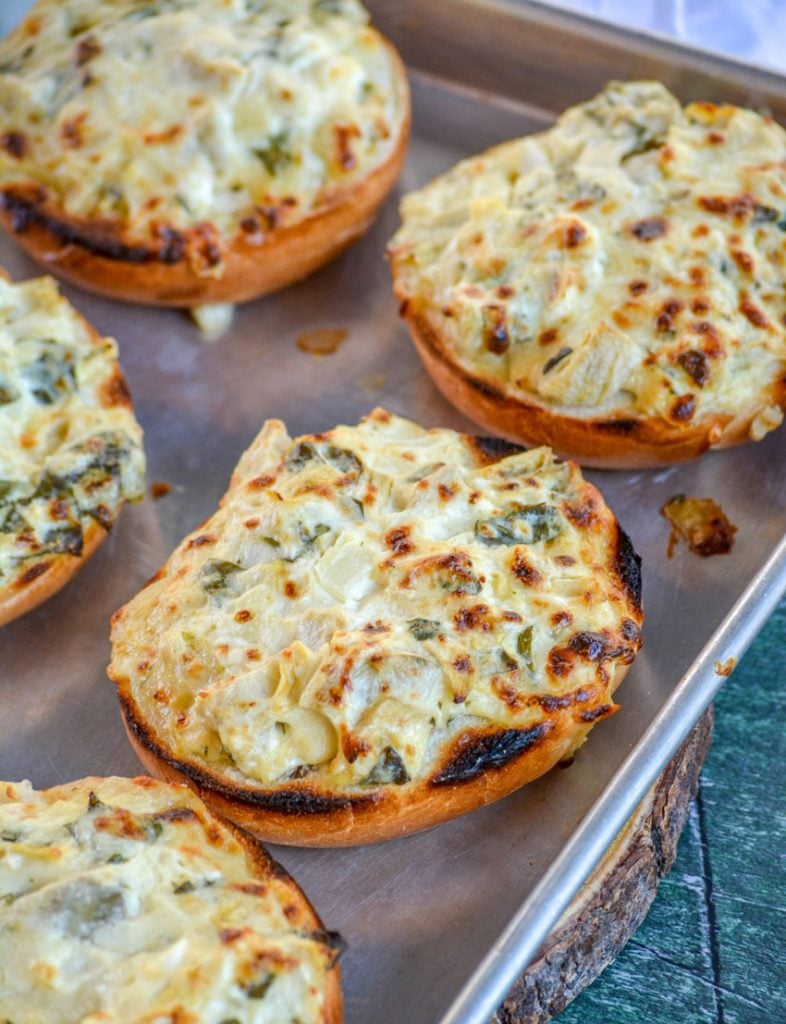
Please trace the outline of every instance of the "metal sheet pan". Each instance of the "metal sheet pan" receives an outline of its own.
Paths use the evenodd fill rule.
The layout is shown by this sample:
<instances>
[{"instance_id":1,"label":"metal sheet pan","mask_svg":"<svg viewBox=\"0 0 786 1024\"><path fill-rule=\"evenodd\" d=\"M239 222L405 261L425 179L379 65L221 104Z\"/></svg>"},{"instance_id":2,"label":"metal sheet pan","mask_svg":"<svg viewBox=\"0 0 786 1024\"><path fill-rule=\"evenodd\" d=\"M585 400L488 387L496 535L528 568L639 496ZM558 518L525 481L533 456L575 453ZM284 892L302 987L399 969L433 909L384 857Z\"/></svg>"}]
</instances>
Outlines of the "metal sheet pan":
<instances>
[{"instance_id":1,"label":"metal sheet pan","mask_svg":"<svg viewBox=\"0 0 786 1024\"><path fill-rule=\"evenodd\" d=\"M423 834L376 847L320 852L277 847L273 852L299 879L329 926L340 929L350 944L344 963L346 1015L349 1024L481 1024L489 1015L722 682L714 662L741 655L786 586L786 440L782 430L761 443L710 456L695 464L658 472L589 474L603 490L645 560L646 648L619 691L621 713L595 730L570 769L553 773L499 803ZM228 335L210 346L180 313L129 307L66 289L73 302L100 330L118 337L124 366L146 434L150 480L170 483L170 495L126 510L110 539L65 591L0 634L0 778L29 778L40 787L89 774L135 774L139 768L125 738L107 677L109 615L150 577L180 538L213 511L238 456L267 416L281 416L294 434L354 421L378 403L430 425L470 427L431 387L398 320L382 252L398 221L394 197L369 235L326 270L283 294L242 307ZM399 192L417 186L467 153L549 123L564 105L586 98L610 78L657 76L684 98L728 99L768 108L786 121L786 81L770 73L531 4L502 4L473 0L371 0L369 7L411 65L415 104L415 138ZM702 560L682 550L666 559L668 528L657 512L663 502L678 491L715 497L740 529L734 549L727 557ZM348 339L335 355L319 360L296 347L299 334L323 326L348 330ZM19 278L37 272L6 238L0 241L0 262Z\"/></svg>"}]
</instances>

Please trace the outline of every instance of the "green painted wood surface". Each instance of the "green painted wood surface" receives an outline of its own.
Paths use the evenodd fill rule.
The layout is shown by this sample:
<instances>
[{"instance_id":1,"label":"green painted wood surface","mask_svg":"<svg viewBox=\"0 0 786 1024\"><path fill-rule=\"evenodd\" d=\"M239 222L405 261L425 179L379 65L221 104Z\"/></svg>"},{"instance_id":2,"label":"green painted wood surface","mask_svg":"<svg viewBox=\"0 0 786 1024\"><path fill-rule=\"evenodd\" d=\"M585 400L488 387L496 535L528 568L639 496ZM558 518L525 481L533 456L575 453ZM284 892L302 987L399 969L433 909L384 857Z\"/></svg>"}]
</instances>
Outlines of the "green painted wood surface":
<instances>
[{"instance_id":1,"label":"green painted wood surface","mask_svg":"<svg viewBox=\"0 0 786 1024\"><path fill-rule=\"evenodd\" d=\"M647 920L604 974L556 1019L563 1024L786 1024L786 712L786 605L784 601L725 685L715 704L715 730L713 746L702 773L699 793L682 837L673 871L662 883Z\"/></svg>"}]
</instances>

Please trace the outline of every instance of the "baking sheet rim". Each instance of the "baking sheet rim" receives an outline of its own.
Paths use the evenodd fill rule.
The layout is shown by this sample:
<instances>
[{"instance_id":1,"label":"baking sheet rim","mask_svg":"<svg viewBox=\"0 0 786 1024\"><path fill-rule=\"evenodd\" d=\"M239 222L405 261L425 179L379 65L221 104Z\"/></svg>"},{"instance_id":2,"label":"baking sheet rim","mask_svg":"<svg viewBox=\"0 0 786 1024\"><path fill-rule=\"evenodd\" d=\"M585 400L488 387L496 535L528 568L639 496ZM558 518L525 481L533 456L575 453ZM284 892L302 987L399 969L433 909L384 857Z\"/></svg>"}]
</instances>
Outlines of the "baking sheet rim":
<instances>
[{"instance_id":1,"label":"baking sheet rim","mask_svg":"<svg viewBox=\"0 0 786 1024\"><path fill-rule=\"evenodd\" d=\"M553 927L660 774L727 679L728 658L737 663L786 592L786 533L682 678L668 700L624 762L600 798L594 804L560 854L497 940L443 1017L439 1024L486 1024L526 966L531 962Z\"/></svg>"},{"instance_id":2,"label":"baking sheet rim","mask_svg":"<svg viewBox=\"0 0 786 1024\"><path fill-rule=\"evenodd\" d=\"M730 660L737 663L786 593L786 533L674 689L669 698L529 897L523 902L438 1024L486 1024L551 932L657 778L726 681L727 674L718 670ZM525 18L526 9L550 20L562 19L574 28L586 27L601 37L614 37L621 44L634 42L640 46L677 51L684 57L694 55L705 62L741 75L752 74L786 87L786 80L777 70L702 47L694 46L653 31L615 25L595 16L550 4L545 0L525 0L521 5L508 0L460 0L465 4Z\"/></svg>"}]
</instances>

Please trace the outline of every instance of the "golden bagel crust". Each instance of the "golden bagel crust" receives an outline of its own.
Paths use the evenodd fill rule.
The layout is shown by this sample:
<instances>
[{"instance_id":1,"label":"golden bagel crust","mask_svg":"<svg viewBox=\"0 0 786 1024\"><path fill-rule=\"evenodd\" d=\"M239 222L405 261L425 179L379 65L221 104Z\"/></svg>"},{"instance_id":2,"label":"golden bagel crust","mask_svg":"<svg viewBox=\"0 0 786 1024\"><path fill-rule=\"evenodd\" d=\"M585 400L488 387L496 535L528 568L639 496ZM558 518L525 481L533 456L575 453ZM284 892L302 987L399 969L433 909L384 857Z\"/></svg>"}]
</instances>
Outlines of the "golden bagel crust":
<instances>
[{"instance_id":1,"label":"golden bagel crust","mask_svg":"<svg viewBox=\"0 0 786 1024\"><path fill-rule=\"evenodd\" d=\"M98 523L93 522L88 525L83 534L81 555L63 553L53 560L46 563L46 569L37 576L38 566L42 563L37 563L27 577L23 573L13 584L0 591L0 627L25 614L59 591L72 577L101 544L108 534Z\"/></svg>"},{"instance_id":2,"label":"golden bagel crust","mask_svg":"<svg viewBox=\"0 0 786 1024\"><path fill-rule=\"evenodd\" d=\"M402 201L402 226L389 246L396 295L424 364L445 396L481 426L527 444L545 443L585 464L612 467L647 466L685 461L707 450L760 439L782 422L786 399L786 275L786 132L771 119L737 107L695 102L684 109L658 82L611 83L599 96L566 112L550 130L504 144L465 162Z\"/></svg>"},{"instance_id":3,"label":"golden bagel crust","mask_svg":"<svg viewBox=\"0 0 786 1024\"><path fill-rule=\"evenodd\" d=\"M446 430L427 430L377 409L358 425L291 440L278 420L269 422L238 464L219 511L183 542L159 573L113 620L111 677L116 684L129 737L147 769L164 778L188 781L213 809L262 837L293 844L340 845L379 841L436 824L499 798L573 754L595 721L616 711L611 696L642 642L639 559L595 488L581 478L577 465L557 462L546 448L527 453L505 442L477 439Z\"/></svg>"},{"instance_id":4,"label":"golden bagel crust","mask_svg":"<svg viewBox=\"0 0 786 1024\"><path fill-rule=\"evenodd\" d=\"M726 416L705 417L688 428L672 429L663 420L640 418L570 418L548 409L529 398L523 400L513 395L511 390L472 373L459 364L427 317L408 308L404 314L417 350L427 371L444 396L477 424L510 440L528 445L546 444L575 458L584 465L618 469L645 468L690 460L712 448L719 449L749 440L755 409L733 418Z\"/></svg>"},{"instance_id":5,"label":"golden bagel crust","mask_svg":"<svg viewBox=\"0 0 786 1024\"><path fill-rule=\"evenodd\" d=\"M109 532L124 502L142 497L144 482L144 459L141 430L134 417L130 397L117 362L117 347L112 339L100 337L59 293L51 277L14 284L3 277L0 281L0 626L25 613L59 590L93 553Z\"/></svg>"},{"instance_id":6,"label":"golden bagel crust","mask_svg":"<svg viewBox=\"0 0 786 1024\"><path fill-rule=\"evenodd\" d=\"M203 1024L232 1019L241 1024L339 1024L342 1017L337 935L327 932L298 886L253 837L237 827L212 817L200 800L185 787L167 785L146 777L131 779L93 777L38 792L27 783L0 785L0 1014L21 1024L56 1019L64 1024L174 1019Z\"/></svg>"},{"instance_id":7,"label":"golden bagel crust","mask_svg":"<svg viewBox=\"0 0 786 1024\"><path fill-rule=\"evenodd\" d=\"M246 301L284 286L316 270L364 232L401 171L409 136L410 104L405 68L393 47L367 24L367 14L357 0L272 2L257 10L213 0L182 0L173 7L156 0L67 0L40 0L26 20L0 47L0 222L32 256L75 284L128 301L177 306Z\"/></svg>"}]
</instances>

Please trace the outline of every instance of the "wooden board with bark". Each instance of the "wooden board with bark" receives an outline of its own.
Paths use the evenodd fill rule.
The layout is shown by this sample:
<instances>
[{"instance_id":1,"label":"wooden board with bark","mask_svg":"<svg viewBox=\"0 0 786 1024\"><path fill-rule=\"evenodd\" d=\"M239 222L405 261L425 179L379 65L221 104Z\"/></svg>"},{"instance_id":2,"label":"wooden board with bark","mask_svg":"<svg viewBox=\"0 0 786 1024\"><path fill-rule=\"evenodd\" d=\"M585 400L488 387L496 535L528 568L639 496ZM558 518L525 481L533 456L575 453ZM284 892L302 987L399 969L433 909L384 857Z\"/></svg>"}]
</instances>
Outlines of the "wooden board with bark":
<instances>
[{"instance_id":1,"label":"wooden board with bark","mask_svg":"<svg viewBox=\"0 0 786 1024\"><path fill-rule=\"evenodd\" d=\"M491 1024L544 1024L560 1012L611 963L643 921L656 894L659 883L670 870L676 855L677 843L687 819L690 804L696 794L701 767L710 747L712 735L712 709L708 709L616 840L609 852L569 907L531 965L524 971L493 1018Z\"/></svg>"}]
</instances>

